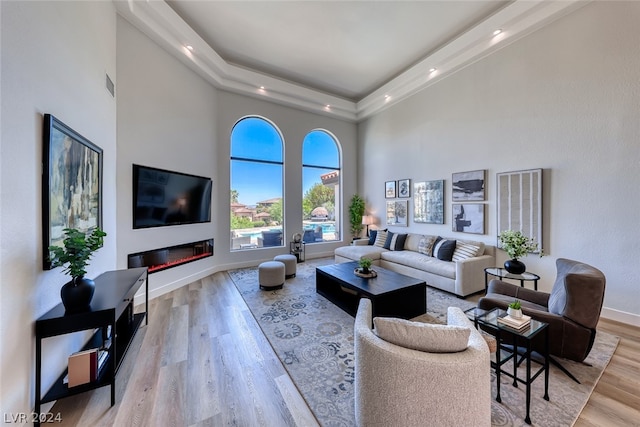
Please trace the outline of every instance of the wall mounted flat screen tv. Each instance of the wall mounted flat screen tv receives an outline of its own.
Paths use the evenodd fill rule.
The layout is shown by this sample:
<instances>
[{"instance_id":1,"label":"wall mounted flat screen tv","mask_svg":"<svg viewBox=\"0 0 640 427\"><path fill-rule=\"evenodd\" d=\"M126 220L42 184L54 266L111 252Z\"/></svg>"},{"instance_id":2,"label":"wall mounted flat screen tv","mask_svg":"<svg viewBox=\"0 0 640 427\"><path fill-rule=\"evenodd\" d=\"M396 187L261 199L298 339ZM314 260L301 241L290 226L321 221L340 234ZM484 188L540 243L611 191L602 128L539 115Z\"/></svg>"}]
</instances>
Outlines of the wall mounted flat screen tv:
<instances>
[{"instance_id":1,"label":"wall mounted flat screen tv","mask_svg":"<svg viewBox=\"0 0 640 427\"><path fill-rule=\"evenodd\" d=\"M212 180L209 178L133 164L133 229L207 222L211 222L211 202Z\"/></svg>"}]
</instances>

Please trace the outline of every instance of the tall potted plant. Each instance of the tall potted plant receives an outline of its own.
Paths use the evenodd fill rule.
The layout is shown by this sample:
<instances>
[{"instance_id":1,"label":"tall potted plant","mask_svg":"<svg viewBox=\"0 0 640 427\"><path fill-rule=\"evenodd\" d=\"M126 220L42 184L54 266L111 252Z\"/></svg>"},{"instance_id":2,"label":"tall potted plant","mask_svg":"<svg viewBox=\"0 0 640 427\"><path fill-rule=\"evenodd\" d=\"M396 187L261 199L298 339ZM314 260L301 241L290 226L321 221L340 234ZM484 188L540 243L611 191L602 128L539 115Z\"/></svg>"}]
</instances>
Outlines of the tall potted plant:
<instances>
[{"instance_id":1,"label":"tall potted plant","mask_svg":"<svg viewBox=\"0 0 640 427\"><path fill-rule=\"evenodd\" d=\"M365 204L364 199L357 194L355 194L351 199L349 207L349 212L350 228L352 239L356 239L360 234L363 228L362 221L362 217L365 211Z\"/></svg>"},{"instance_id":2,"label":"tall potted plant","mask_svg":"<svg viewBox=\"0 0 640 427\"><path fill-rule=\"evenodd\" d=\"M90 234L86 234L76 229L66 227L64 231L66 236L63 241L63 247L53 245L49 247L52 268L66 265L63 271L71 276L71 280L61 287L61 298L67 312L81 311L89 307L95 290L95 284L93 280L85 278L86 268L93 253L103 246L103 238L107 234L98 228L93 229Z\"/></svg>"},{"instance_id":3,"label":"tall potted plant","mask_svg":"<svg viewBox=\"0 0 640 427\"><path fill-rule=\"evenodd\" d=\"M512 274L523 274L526 270L526 265L518 259L532 252L539 252L541 258L543 256L543 252L533 238L528 238L519 231L505 230L499 234L499 240L502 249L506 251L510 259L504 262L505 269Z\"/></svg>"}]
</instances>

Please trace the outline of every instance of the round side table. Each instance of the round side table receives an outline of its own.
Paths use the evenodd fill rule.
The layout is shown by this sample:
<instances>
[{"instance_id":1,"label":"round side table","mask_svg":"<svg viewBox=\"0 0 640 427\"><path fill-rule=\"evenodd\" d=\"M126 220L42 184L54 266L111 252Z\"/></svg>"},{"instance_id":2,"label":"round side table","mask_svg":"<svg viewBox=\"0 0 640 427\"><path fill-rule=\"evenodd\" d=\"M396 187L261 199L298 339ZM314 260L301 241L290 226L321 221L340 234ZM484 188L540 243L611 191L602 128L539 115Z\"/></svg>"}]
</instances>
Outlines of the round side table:
<instances>
[{"instance_id":1,"label":"round side table","mask_svg":"<svg viewBox=\"0 0 640 427\"><path fill-rule=\"evenodd\" d=\"M524 281L534 281L534 290L537 291L539 276L536 274L528 272L525 272L521 274L515 274L509 273L506 269L499 267L493 267L489 268L485 268L485 293L488 289L489 275L496 277L500 279L505 279L520 280L520 286L524 288Z\"/></svg>"}]
</instances>

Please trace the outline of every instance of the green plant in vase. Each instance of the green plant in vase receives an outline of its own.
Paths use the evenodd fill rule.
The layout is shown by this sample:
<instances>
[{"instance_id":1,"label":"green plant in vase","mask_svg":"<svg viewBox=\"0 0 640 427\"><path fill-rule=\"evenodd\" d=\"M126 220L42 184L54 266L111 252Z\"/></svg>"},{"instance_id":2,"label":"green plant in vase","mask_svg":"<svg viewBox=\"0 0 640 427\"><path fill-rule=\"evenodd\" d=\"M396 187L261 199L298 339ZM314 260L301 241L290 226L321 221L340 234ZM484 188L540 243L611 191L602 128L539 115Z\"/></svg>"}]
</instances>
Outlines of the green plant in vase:
<instances>
[{"instance_id":1,"label":"green plant in vase","mask_svg":"<svg viewBox=\"0 0 640 427\"><path fill-rule=\"evenodd\" d=\"M362 220L365 210L365 203L363 198L356 193L351 199L349 206L349 213L350 229L353 240L359 236L363 229Z\"/></svg>"},{"instance_id":2,"label":"green plant in vase","mask_svg":"<svg viewBox=\"0 0 640 427\"><path fill-rule=\"evenodd\" d=\"M507 312L509 316L518 319L522 317L521 305L520 301L516 299L511 303L508 306Z\"/></svg>"},{"instance_id":3,"label":"green plant in vase","mask_svg":"<svg viewBox=\"0 0 640 427\"><path fill-rule=\"evenodd\" d=\"M365 274L369 274L370 272L370 268L372 264L372 260L368 258L364 257L359 260L360 273Z\"/></svg>"},{"instance_id":4,"label":"green plant in vase","mask_svg":"<svg viewBox=\"0 0 640 427\"><path fill-rule=\"evenodd\" d=\"M505 230L499 234L498 238L500 243L500 247L508 254L509 260L505 261L505 269L509 272L515 274L523 274L526 270L526 265L518 259L525 256L529 253L539 252L541 258L543 255L543 251L535 241L534 239L523 235L521 231Z\"/></svg>"},{"instance_id":5,"label":"green plant in vase","mask_svg":"<svg viewBox=\"0 0 640 427\"><path fill-rule=\"evenodd\" d=\"M106 233L98 228L93 229L89 235L73 228L64 228L65 236L62 247L53 245L49 247L51 263L52 268L59 267L64 267L63 272L71 275L71 280L62 286L61 293L62 301L67 311L71 312L86 309L90 304L95 288L93 280L85 278L86 268L93 253L102 247Z\"/></svg>"}]
</instances>

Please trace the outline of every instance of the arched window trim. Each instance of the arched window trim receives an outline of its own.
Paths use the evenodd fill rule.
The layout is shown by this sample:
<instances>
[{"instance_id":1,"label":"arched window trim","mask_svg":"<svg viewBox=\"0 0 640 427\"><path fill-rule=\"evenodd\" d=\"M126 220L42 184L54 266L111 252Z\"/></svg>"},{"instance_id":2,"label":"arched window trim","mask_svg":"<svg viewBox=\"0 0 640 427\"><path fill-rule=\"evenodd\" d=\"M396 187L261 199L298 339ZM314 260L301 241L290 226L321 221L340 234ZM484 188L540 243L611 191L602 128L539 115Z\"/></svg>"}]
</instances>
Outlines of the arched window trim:
<instances>
[{"instance_id":1,"label":"arched window trim","mask_svg":"<svg viewBox=\"0 0 640 427\"><path fill-rule=\"evenodd\" d=\"M343 159L342 146L335 134L328 130L323 128L314 128L306 133L303 139L301 149L302 158L304 158L305 142L308 135L314 132L320 132L324 133L331 138L337 149L338 163L338 167L331 165L332 166L318 164L302 163L302 171L306 168L329 170L335 170L339 172L338 180L339 192L335 201L337 209L335 213L336 227L342 223L343 199L343 174L341 173L343 164ZM337 234L335 240L329 240L328 242L336 241L341 239L342 232L341 229L344 228L340 225L336 230Z\"/></svg>"},{"instance_id":2,"label":"arched window trim","mask_svg":"<svg viewBox=\"0 0 640 427\"><path fill-rule=\"evenodd\" d=\"M246 115L237 120L232 127L229 136L229 143L230 153L229 160L230 168L233 161L240 161L276 165L281 167L281 172L282 186L281 190L282 206L282 222L281 226L284 234L286 220L285 197L285 185L286 181L285 162L286 151L285 148L285 138L279 127L271 120L263 116L257 115ZM243 121L249 119L257 119L262 120L267 123L276 131L280 141L281 161L267 160L263 160L256 158L237 156L232 156L230 152L233 152L233 134L236 127ZM232 191L233 182L230 181L229 191ZM282 243L279 247L284 246L284 237ZM233 244L230 249L234 251ZM230 226L230 231L233 232L233 231Z\"/></svg>"}]
</instances>

